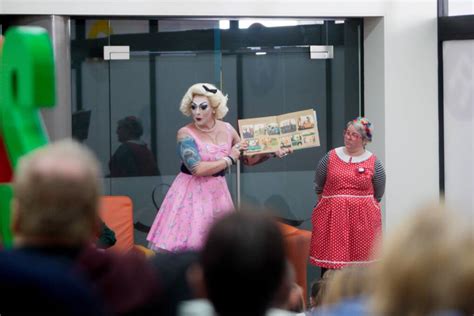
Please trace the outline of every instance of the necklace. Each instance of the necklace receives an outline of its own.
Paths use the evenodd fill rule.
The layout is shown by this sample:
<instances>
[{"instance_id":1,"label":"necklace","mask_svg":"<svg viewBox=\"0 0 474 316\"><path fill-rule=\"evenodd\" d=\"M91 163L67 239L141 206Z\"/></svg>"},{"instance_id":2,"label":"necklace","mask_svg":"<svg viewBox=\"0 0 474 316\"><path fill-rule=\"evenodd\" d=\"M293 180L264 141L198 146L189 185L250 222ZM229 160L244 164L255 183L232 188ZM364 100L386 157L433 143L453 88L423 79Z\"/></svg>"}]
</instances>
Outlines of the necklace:
<instances>
[{"instance_id":1,"label":"necklace","mask_svg":"<svg viewBox=\"0 0 474 316\"><path fill-rule=\"evenodd\" d=\"M194 125L195 127L202 132L206 133L210 133L210 132L214 131L214 128L215 130L217 123L216 125L216 120L214 120L214 123L212 127L208 129L204 129L200 128L195 122Z\"/></svg>"}]
</instances>

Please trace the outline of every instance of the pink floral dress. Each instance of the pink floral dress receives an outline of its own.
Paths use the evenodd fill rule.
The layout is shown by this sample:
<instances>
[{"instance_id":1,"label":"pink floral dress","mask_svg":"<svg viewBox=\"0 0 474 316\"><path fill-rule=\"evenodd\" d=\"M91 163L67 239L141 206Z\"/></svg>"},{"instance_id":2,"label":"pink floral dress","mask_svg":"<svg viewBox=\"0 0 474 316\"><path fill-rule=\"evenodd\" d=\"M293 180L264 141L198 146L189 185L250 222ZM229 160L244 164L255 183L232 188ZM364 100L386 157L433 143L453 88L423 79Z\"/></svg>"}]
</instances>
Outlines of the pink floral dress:
<instances>
[{"instance_id":1,"label":"pink floral dress","mask_svg":"<svg viewBox=\"0 0 474 316\"><path fill-rule=\"evenodd\" d=\"M310 252L310 262L320 267L332 269L338 269L350 264L373 262L372 252L374 243L381 233L381 217L380 206L374 196L374 189L372 181L376 157L372 153L366 160L355 162L346 162L339 157L335 149L329 153L329 161L326 180L321 199L313 210L312 219L313 228Z\"/></svg>"},{"instance_id":2,"label":"pink floral dress","mask_svg":"<svg viewBox=\"0 0 474 316\"><path fill-rule=\"evenodd\" d=\"M175 179L167 193L146 239L150 242L149 247L154 250L164 250L174 252L189 250L197 250L201 248L211 225L218 218L234 209L234 205L224 176L195 176L180 172ZM221 159L230 154L232 143L231 126L226 122L228 130L228 141L224 144L217 145L203 142L191 129L187 128L187 132L194 138L202 161L213 161Z\"/></svg>"}]
</instances>

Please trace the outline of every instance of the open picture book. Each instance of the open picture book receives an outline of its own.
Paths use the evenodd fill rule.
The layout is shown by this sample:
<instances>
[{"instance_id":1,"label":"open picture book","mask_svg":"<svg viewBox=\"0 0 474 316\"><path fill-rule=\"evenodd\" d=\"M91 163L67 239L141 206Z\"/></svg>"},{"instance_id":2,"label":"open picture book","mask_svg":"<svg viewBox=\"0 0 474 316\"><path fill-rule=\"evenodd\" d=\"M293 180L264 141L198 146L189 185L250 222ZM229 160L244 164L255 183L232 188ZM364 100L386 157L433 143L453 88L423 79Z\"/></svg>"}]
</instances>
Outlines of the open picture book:
<instances>
[{"instance_id":1,"label":"open picture book","mask_svg":"<svg viewBox=\"0 0 474 316\"><path fill-rule=\"evenodd\" d=\"M294 150L320 146L316 112L312 109L306 110L283 114L281 115L238 120L239 132L242 139L248 141L248 149L244 154L272 153L277 151L281 148L287 148L291 147Z\"/></svg>"}]
</instances>

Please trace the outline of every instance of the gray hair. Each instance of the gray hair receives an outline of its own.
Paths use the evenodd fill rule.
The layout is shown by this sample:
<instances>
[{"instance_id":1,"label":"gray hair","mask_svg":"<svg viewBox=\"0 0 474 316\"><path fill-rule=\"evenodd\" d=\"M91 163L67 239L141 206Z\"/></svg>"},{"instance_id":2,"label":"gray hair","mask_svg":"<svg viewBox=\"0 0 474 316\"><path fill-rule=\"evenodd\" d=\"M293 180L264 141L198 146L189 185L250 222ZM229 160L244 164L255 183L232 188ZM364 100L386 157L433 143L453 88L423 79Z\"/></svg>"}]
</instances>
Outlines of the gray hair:
<instances>
[{"instance_id":1,"label":"gray hair","mask_svg":"<svg viewBox=\"0 0 474 316\"><path fill-rule=\"evenodd\" d=\"M346 130L349 126L353 126L356 130L362 137L362 140L366 142L371 142L373 137L373 126L369 120L364 117L357 117L356 119L349 121L346 125Z\"/></svg>"},{"instance_id":2,"label":"gray hair","mask_svg":"<svg viewBox=\"0 0 474 316\"><path fill-rule=\"evenodd\" d=\"M18 231L21 236L27 238L50 238L56 240L66 240L71 243L80 243L90 240L94 233L98 222L98 206L101 192L99 163L92 152L84 146L72 140L63 140L42 147L24 156L19 162L13 183L14 197L18 214Z\"/></svg>"}]
</instances>

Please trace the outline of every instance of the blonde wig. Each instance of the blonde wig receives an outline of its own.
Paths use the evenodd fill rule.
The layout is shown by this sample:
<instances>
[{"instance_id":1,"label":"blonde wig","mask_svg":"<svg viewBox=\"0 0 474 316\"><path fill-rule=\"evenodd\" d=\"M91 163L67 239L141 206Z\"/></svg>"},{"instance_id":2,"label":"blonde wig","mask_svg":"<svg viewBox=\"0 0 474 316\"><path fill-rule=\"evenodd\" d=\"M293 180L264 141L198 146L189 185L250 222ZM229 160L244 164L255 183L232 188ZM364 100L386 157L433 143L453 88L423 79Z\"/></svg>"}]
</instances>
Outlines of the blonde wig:
<instances>
[{"instance_id":1,"label":"blonde wig","mask_svg":"<svg viewBox=\"0 0 474 316\"><path fill-rule=\"evenodd\" d=\"M222 119L226 115L228 111L227 102L228 98L227 95L223 95L223 93L213 85L208 83L198 83L191 86L187 91L183 97L180 106L180 110L183 114L187 116L191 116L191 105L194 95L203 96L207 97L216 119Z\"/></svg>"}]
</instances>

